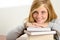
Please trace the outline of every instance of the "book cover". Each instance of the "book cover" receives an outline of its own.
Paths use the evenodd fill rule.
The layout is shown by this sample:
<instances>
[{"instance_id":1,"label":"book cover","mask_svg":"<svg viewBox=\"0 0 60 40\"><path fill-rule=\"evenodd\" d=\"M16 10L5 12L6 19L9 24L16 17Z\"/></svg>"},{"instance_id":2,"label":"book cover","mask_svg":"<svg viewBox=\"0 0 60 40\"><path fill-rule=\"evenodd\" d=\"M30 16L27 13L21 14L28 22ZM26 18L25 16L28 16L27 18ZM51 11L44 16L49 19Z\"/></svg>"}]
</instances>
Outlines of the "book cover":
<instances>
[{"instance_id":1,"label":"book cover","mask_svg":"<svg viewBox=\"0 0 60 40\"><path fill-rule=\"evenodd\" d=\"M29 35L43 35L52 34L56 34L56 31L48 31L42 32L44 31L40 32L30 32L26 30L24 30L25 33Z\"/></svg>"},{"instance_id":2,"label":"book cover","mask_svg":"<svg viewBox=\"0 0 60 40\"><path fill-rule=\"evenodd\" d=\"M42 28L38 27L38 28L33 27L29 27L28 26L27 31L33 32L36 31L34 32L41 31L51 31L51 28Z\"/></svg>"}]
</instances>

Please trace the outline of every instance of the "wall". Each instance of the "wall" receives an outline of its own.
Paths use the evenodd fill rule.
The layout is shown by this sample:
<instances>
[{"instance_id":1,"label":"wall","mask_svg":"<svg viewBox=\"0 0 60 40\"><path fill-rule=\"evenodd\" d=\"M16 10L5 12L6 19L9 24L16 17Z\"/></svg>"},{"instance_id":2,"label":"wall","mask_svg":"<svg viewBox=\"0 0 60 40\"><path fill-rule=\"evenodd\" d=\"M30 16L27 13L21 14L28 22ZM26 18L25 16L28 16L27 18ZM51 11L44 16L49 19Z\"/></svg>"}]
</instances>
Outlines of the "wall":
<instances>
[{"instance_id":1,"label":"wall","mask_svg":"<svg viewBox=\"0 0 60 40\"><path fill-rule=\"evenodd\" d=\"M17 4L15 5L14 4L12 5L12 4L8 6L6 6L5 7L0 4L0 34L6 34L10 30L16 27L22 23L22 21L24 21L24 18L28 17L29 14L30 4L27 4L27 3L32 2L32 1L27 2L27 3L23 4L23 2L24 2L27 0L23 1L20 3L20 1L18 0ZM60 11L59 10L60 9L60 6L59 3L60 1L59 0L51 0L52 3L55 10L59 18L60 17L59 15L60 15ZM9 3L9 2L8 3ZM13 3L13 2L12 3ZM18 3L19 2L19 3ZM7 4L7 3L6 3ZM20 3L20 4L19 3ZM19 5L18 4L19 4ZM27 5L26 4L27 4ZM14 6L13 5L14 5Z\"/></svg>"}]
</instances>

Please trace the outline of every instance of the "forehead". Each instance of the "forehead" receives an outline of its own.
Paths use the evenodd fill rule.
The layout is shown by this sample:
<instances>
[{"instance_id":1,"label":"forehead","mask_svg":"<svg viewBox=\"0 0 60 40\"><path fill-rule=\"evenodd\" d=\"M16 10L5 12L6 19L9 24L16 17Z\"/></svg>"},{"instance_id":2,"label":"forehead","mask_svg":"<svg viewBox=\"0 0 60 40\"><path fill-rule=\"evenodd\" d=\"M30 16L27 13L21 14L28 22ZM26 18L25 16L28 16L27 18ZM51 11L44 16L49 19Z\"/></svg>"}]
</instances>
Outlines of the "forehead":
<instances>
[{"instance_id":1,"label":"forehead","mask_svg":"<svg viewBox=\"0 0 60 40\"><path fill-rule=\"evenodd\" d=\"M39 6L39 7L34 10L36 11L47 11L46 7L43 5Z\"/></svg>"}]
</instances>

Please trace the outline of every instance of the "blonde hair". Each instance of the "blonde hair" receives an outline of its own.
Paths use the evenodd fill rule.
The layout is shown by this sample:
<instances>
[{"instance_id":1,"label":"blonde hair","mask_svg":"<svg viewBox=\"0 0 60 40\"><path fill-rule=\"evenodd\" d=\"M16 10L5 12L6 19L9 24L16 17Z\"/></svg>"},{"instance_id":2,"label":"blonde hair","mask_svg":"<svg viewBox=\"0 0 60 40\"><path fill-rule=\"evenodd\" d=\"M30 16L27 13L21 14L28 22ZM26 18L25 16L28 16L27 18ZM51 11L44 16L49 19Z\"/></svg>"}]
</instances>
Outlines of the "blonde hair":
<instances>
[{"instance_id":1,"label":"blonde hair","mask_svg":"<svg viewBox=\"0 0 60 40\"><path fill-rule=\"evenodd\" d=\"M31 22L35 22L32 16L35 9L39 7L44 4L44 6L47 10L48 11L48 15L47 22L53 21L52 20L57 18L57 16L54 10L50 1L51 0L34 0L31 7L30 12L28 19L28 22L33 23Z\"/></svg>"}]
</instances>

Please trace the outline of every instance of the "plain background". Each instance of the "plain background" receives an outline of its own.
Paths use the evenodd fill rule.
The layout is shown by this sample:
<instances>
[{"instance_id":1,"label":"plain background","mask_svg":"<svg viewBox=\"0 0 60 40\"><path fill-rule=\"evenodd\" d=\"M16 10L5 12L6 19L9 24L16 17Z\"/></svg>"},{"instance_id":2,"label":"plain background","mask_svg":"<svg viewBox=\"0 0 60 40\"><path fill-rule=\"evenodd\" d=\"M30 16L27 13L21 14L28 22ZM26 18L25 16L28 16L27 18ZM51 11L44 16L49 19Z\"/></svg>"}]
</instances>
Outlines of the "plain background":
<instances>
[{"instance_id":1,"label":"plain background","mask_svg":"<svg viewBox=\"0 0 60 40\"><path fill-rule=\"evenodd\" d=\"M16 27L22 23L26 17L28 17L31 4L33 0L0 0L0 34L6 34L8 32L12 29ZM60 5L59 4L60 0L51 0L52 3L55 11L58 16L59 19L60 17L60 15L59 17L60 13Z\"/></svg>"}]
</instances>

